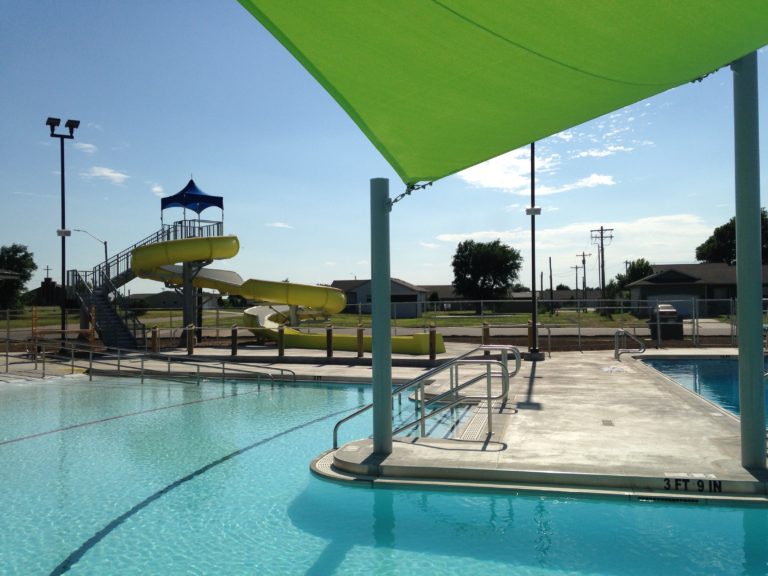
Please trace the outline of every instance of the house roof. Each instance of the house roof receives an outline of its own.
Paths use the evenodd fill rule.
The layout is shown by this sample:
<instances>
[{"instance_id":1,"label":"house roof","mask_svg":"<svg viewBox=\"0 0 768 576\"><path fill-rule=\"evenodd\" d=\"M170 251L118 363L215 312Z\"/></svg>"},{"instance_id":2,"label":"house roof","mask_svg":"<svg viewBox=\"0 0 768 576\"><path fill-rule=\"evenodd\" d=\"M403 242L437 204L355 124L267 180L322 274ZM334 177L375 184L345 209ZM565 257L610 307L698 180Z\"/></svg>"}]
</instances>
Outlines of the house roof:
<instances>
[{"instance_id":1,"label":"house roof","mask_svg":"<svg viewBox=\"0 0 768 576\"><path fill-rule=\"evenodd\" d=\"M334 280L330 286L346 292L347 291L354 290L363 285L371 282L371 279L364 279L360 280L357 279L353 280ZM391 281L415 292L428 292L428 290L423 287L417 286L397 278L392 277Z\"/></svg>"},{"instance_id":2,"label":"house roof","mask_svg":"<svg viewBox=\"0 0 768 576\"><path fill-rule=\"evenodd\" d=\"M692 284L699 285L736 285L736 267L725 263L699 263L697 264L652 264L653 274L626 286L630 288L643 286ZM764 284L768 283L768 266L763 265L762 270L762 280Z\"/></svg>"}]
</instances>

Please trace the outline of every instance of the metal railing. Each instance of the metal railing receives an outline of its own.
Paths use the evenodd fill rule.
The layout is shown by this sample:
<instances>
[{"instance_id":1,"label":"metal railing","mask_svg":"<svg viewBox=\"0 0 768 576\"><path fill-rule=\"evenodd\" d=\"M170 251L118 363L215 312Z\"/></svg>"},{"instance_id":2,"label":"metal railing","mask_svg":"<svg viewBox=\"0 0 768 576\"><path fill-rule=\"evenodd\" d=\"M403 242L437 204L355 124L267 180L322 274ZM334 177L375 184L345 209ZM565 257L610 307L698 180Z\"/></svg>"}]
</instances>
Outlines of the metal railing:
<instances>
[{"instance_id":1,"label":"metal railing","mask_svg":"<svg viewBox=\"0 0 768 576\"><path fill-rule=\"evenodd\" d=\"M411 388L418 387L416 399L419 417L414 420L398 426L392 430L394 434L418 425L422 436L426 435L425 423L427 419L460 404L475 403L479 400L486 400L488 405L488 417L487 426L488 434L492 434L492 419L493 401L503 398L507 398L509 390L509 379L518 373L521 365L521 356L517 348L512 346L494 345L482 345L422 374L416 378L393 389L391 393L392 398ZM424 383L445 370L451 370L448 390L427 400L425 396ZM341 426L372 408L374 403L370 403L338 421L333 430L333 448L338 449L338 433ZM476 375L459 384L459 365L486 365L486 374ZM459 395L459 391L483 379L487 382L485 397ZM469 359L472 355L481 351L501 351L501 361L489 358ZM497 396L492 396L491 389L492 376L501 376L502 392ZM510 352L514 355L516 364L513 372L508 371L508 356ZM437 409L426 413L426 408L433 404L441 404ZM491 366L498 366L502 371L495 373L491 370Z\"/></svg>"},{"instance_id":2,"label":"metal railing","mask_svg":"<svg viewBox=\"0 0 768 576\"><path fill-rule=\"evenodd\" d=\"M646 350L645 344L639 339L625 329L618 329L614 335L614 358L619 361L621 355L627 353L643 354ZM639 346L638 348L632 349L626 347L627 338Z\"/></svg>"},{"instance_id":3,"label":"metal railing","mask_svg":"<svg viewBox=\"0 0 768 576\"><path fill-rule=\"evenodd\" d=\"M42 340L19 340L5 339L5 373L9 372L10 359L12 355L9 350L11 344L23 347L35 369L41 371L41 377L45 379L47 363L51 361L60 365L69 365L72 375L79 368L87 371L91 381L95 372L108 366L111 374L118 376L139 376L142 382L146 377L177 380L182 376L187 378L194 377L199 384L202 377L220 377L222 381L228 378L263 378L296 381L296 374L292 369L249 363L247 370L236 363L221 361L200 360L168 354L143 352L121 348L109 347L94 350L91 346L76 342L59 343ZM155 362L154 367L147 367L148 360ZM173 368L182 368L181 372ZM188 367L194 369L182 371Z\"/></svg>"}]
</instances>

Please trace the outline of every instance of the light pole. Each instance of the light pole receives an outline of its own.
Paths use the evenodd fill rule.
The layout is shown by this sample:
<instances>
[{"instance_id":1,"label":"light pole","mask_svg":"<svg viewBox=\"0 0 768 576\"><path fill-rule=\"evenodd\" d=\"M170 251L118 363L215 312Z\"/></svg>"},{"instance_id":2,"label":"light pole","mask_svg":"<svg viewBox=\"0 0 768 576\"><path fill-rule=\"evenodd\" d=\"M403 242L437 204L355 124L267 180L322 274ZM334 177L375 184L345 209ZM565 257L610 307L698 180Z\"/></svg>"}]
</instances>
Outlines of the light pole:
<instances>
[{"instance_id":1,"label":"light pole","mask_svg":"<svg viewBox=\"0 0 768 576\"><path fill-rule=\"evenodd\" d=\"M102 240L94 235L88 231L83 229L74 229L74 231L84 233L88 235L97 241L103 244L104 250L104 266L105 274L109 277L108 252L108 244L106 240Z\"/></svg>"},{"instance_id":2,"label":"light pole","mask_svg":"<svg viewBox=\"0 0 768 576\"><path fill-rule=\"evenodd\" d=\"M536 284L535 234L535 217L541 214L541 208L535 206L535 142L530 143L530 167L531 177L530 186L531 204L529 208L526 208L526 214L531 217L531 258L532 274L531 287L532 317L531 336L529 346L529 350L532 360L538 359L539 354L538 341L537 311Z\"/></svg>"},{"instance_id":3,"label":"light pole","mask_svg":"<svg viewBox=\"0 0 768 576\"><path fill-rule=\"evenodd\" d=\"M61 275L62 279L61 283L62 287L61 308L61 323L62 337L65 337L66 323L66 238L72 232L66 229L65 218L65 174L64 151L64 139L74 139L74 130L79 127L80 120L67 120L65 126L68 130L68 134L56 134L55 131L62 121L58 118L50 117L46 119L46 124L50 129L50 137L59 138L60 142L61 204L61 228L57 231L57 235L61 237Z\"/></svg>"}]
</instances>

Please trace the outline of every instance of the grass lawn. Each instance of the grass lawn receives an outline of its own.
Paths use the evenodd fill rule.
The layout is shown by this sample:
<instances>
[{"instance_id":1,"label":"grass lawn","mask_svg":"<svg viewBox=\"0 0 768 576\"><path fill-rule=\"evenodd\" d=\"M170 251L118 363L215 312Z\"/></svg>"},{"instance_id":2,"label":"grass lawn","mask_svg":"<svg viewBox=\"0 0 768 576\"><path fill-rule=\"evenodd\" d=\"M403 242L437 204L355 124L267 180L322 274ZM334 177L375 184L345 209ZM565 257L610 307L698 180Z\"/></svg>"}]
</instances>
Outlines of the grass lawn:
<instances>
[{"instance_id":1,"label":"grass lawn","mask_svg":"<svg viewBox=\"0 0 768 576\"><path fill-rule=\"evenodd\" d=\"M421 318L392 319L392 326L407 328L426 328L433 324L437 327L480 327L483 322L493 325L526 325L532 317L529 313L498 314L487 312L482 315L475 314L472 310L457 311L427 312ZM646 323L629 313L618 313L606 316L593 311L581 312L574 310L560 310L555 313L543 312L538 315L538 320L541 324L548 325L595 327L623 327ZM182 311L178 309L168 310L145 310L137 319L149 328L156 326L162 329L182 328L183 320ZM234 324L243 325L243 311L239 309L223 309L219 310L204 310L203 315L203 327L228 329ZM355 327L360 323L365 327L371 327L371 319L369 315L346 314L335 314L326 319L321 318L304 322L303 325L311 327L323 327L329 324L339 327ZM60 323L60 309L56 307L37 307L38 327L58 327ZM7 323L11 329L32 327L32 308L18 311L11 311ZM69 310L67 314L67 322L71 325L79 325L79 311Z\"/></svg>"}]
</instances>

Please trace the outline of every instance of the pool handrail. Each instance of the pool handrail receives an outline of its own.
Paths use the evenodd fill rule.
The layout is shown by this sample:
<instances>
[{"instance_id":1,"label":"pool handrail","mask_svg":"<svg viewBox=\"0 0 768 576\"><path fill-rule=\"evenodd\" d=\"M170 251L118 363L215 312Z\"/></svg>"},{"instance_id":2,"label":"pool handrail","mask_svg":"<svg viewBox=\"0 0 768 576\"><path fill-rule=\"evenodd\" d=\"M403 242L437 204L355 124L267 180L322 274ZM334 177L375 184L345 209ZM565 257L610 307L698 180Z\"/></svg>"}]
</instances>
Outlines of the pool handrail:
<instances>
[{"instance_id":1,"label":"pool handrail","mask_svg":"<svg viewBox=\"0 0 768 576\"><path fill-rule=\"evenodd\" d=\"M641 354L646 351L645 344L638 338L625 329L621 328L614 333L614 359L621 361L620 355L627 353ZM639 348L634 349L624 348L620 348L620 339L622 339L621 343L625 343L627 338L638 344Z\"/></svg>"},{"instance_id":2,"label":"pool handrail","mask_svg":"<svg viewBox=\"0 0 768 576\"><path fill-rule=\"evenodd\" d=\"M435 411L425 414L423 408L431 402L424 403L423 382L437 374L465 362L492 364L503 364L502 380L503 388L502 396L508 395L509 379L519 372L521 365L521 356L519 351L516 347L507 345L481 345L436 367L431 369L411 380L392 389L391 396L392 398L410 388L420 386L420 397L422 404L422 416L406 426L409 427L418 424L422 425L426 418L439 412ZM509 351L514 355L516 364L514 371L510 372L504 363L488 358L470 361L467 358L480 351L500 351L505 358ZM372 402L352 413L339 420L335 425L333 431L333 449L338 449L338 432L341 425L374 407ZM452 371L451 378L451 385L449 393L457 395L458 391L476 382L489 374L475 377L460 385L454 385ZM492 408L492 399L488 393L489 415ZM476 397L467 397L468 400Z\"/></svg>"},{"instance_id":3,"label":"pool handrail","mask_svg":"<svg viewBox=\"0 0 768 576\"><path fill-rule=\"evenodd\" d=\"M292 369L248 363L250 369L236 368L229 365L234 363L223 360L216 362L183 357L169 354L148 352L139 350L114 347L104 347L96 351L98 356L94 359L94 349L91 345L75 342L68 342L62 347L61 343L57 341L55 345L57 353L66 348L69 352L69 361L71 365L71 372L74 373L75 363L75 352L88 352L88 371L92 378L94 364L116 365L118 377L122 375L125 368L122 364L122 359L140 359L140 368L132 371L141 373L142 382L144 378L144 363L147 358L167 362L169 375L171 372L170 367L172 363L196 366L196 374L198 382L200 378L200 368L210 368L217 371L221 370L222 380L226 378L227 372L260 377L265 377L274 381L276 376L282 380L296 381L296 375ZM46 351L46 341L30 339L6 339L6 371L8 371L8 344L15 343L27 346L27 350L33 357L36 369L38 357L42 359L42 376L45 377L45 362L52 350ZM166 378L163 374L152 374L153 377ZM113 358L117 363L108 361L109 357Z\"/></svg>"}]
</instances>

